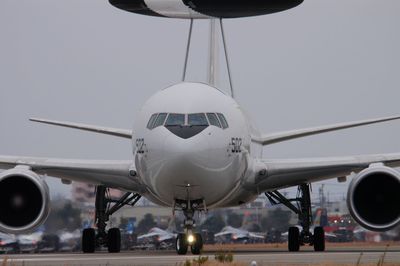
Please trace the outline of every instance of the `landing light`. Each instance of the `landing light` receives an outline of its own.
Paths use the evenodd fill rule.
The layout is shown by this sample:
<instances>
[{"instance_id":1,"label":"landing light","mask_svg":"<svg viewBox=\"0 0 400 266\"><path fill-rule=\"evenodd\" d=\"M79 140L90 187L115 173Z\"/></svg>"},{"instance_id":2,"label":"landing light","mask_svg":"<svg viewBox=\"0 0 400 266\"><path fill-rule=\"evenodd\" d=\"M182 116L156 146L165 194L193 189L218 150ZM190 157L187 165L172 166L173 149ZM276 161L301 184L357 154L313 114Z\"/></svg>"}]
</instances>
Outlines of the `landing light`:
<instances>
[{"instance_id":1,"label":"landing light","mask_svg":"<svg viewBox=\"0 0 400 266\"><path fill-rule=\"evenodd\" d=\"M194 235L190 234L189 234L187 238L188 243L191 244L195 241L195 239Z\"/></svg>"}]
</instances>

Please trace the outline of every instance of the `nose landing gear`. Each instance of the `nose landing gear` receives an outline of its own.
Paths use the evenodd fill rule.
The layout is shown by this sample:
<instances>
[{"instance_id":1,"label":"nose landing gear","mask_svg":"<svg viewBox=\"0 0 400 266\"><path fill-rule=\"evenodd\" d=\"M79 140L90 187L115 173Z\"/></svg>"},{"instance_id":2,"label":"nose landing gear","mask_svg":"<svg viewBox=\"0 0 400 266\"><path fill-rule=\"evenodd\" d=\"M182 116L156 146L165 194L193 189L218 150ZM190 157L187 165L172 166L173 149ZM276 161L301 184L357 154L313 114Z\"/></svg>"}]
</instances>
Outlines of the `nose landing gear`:
<instances>
[{"instance_id":1,"label":"nose landing gear","mask_svg":"<svg viewBox=\"0 0 400 266\"><path fill-rule=\"evenodd\" d=\"M82 239L82 249L83 253L94 253L96 248L96 247L104 246L108 248L108 252L112 253L116 253L120 252L121 244L121 234L119 228L112 228L107 231L106 228L109 217L121 208L126 205L134 206L141 197L139 194L127 192L119 199L111 199L108 192L108 188L99 185L96 189L95 212L95 223L97 227L97 235L95 229L91 228L87 228L83 230Z\"/></svg>"},{"instance_id":2,"label":"nose landing gear","mask_svg":"<svg viewBox=\"0 0 400 266\"><path fill-rule=\"evenodd\" d=\"M201 254L203 246L203 240L201 234L197 233L194 233L195 221L193 218L195 211L199 209L200 203L201 201L182 201L176 200L175 206L179 206L183 212L185 216L184 227L184 233L177 234L176 243L176 251L178 255L186 255L190 247L192 254L197 255Z\"/></svg>"},{"instance_id":3,"label":"nose landing gear","mask_svg":"<svg viewBox=\"0 0 400 266\"><path fill-rule=\"evenodd\" d=\"M278 191L267 192L265 193L270 202L274 205L279 204L283 204L298 215L299 219L299 223L302 229L302 231L297 227L290 227L288 234L288 250L295 252L300 250L300 246L308 244L308 245L313 246L315 251L325 251L325 235L323 227L319 226L314 228L314 233L311 233L310 227L312 223L312 216L310 194L310 184L302 184L298 186L298 194L296 198L292 199L288 199ZM297 206L292 203L293 202L297 202Z\"/></svg>"}]
</instances>

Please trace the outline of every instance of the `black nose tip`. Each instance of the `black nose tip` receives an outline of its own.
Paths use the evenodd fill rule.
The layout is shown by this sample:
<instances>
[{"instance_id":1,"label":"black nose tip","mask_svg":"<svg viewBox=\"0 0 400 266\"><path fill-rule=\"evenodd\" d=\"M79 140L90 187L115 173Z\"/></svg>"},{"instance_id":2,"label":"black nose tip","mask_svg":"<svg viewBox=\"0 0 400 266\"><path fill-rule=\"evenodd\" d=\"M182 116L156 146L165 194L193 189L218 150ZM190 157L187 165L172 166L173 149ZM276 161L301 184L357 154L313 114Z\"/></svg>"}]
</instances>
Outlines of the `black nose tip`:
<instances>
[{"instance_id":1,"label":"black nose tip","mask_svg":"<svg viewBox=\"0 0 400 266\"><path fill-rule=\"evenodd\" d=\"M175 125L173 126L165 126L169 131L179 137L184 139L188 139L198 134L208 127L208 125L192 126L187 126Z\"/></svg>"}]
</instances>

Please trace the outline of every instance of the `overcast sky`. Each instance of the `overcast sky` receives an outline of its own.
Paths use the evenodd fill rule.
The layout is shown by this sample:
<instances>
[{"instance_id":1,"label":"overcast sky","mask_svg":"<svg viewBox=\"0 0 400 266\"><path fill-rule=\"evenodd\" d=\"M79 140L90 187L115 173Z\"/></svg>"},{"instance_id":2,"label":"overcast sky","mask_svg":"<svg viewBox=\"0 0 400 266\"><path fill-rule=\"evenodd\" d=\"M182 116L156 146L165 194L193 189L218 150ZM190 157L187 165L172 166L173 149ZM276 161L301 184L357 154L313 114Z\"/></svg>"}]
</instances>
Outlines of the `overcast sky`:
<instances>
[{"instance_id":1,"label":"overcast sky","mask_svg":"<svg viewBox=\"0 0 400 266\"><path fill-rule=\"evenodd\" d=\"M126 128L131 128L137 112L144 101L157 91L180 80L182 69L189 21L141 16L116 9L105 0L1 0L0 8L0 154L93 159L126 159L132 157L130 142L124 139L30 123L27 119L32 116ZM273 15L224 21L228 44L233 78L237 99L264 133L376 117L399 114L400 84L400 0L341 0L331 1L307 0L295 9ZM287 158L346 155L372 153L400 152L400 121L321 135L274 145L265 148L264 156L271 158ZM207 33L208 23L195 21L193 45L190 56L188 79L194 81L204 81L206 76ZM53 193L66 193L69 187L61 186L57 180L50 185ZM221 61L220 86L227 90L226 72Z\"/></svg>"}]
</instances>

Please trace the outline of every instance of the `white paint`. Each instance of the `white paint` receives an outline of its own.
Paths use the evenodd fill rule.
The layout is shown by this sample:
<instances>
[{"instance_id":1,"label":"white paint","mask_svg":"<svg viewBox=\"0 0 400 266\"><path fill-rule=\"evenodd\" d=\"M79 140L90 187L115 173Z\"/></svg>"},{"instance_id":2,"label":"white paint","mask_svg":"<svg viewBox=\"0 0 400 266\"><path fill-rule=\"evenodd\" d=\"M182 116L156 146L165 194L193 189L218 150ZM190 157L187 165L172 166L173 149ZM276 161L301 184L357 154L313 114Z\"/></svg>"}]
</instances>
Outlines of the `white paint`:
<instances>
[{"instance_id":1,"label":"white paint","mask_svg":"<svg viewBox=\"0 0 400 266\"><path fill-rule=\"evenodd\" d=\"M144 0L144 1L148 8L157 13L164 16L169 17L178 18L182 18L189 19L187 18L202 19L207 19L211 17L197 12L187 6L180 0Z\"/></svg>"}]
</instances>

